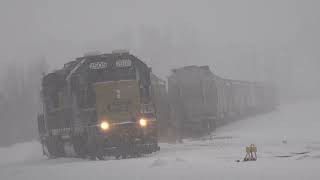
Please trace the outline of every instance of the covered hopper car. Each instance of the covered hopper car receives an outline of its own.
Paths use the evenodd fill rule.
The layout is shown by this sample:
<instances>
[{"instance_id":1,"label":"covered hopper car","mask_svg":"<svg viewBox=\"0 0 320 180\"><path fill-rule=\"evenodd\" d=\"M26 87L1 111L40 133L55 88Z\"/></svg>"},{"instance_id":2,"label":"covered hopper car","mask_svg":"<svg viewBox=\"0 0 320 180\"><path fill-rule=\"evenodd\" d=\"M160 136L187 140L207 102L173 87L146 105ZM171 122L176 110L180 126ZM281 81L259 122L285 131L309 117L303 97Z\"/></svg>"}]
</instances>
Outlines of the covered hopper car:
<instances>
[{"instance_id":1,"label":"covered hopper car","mask_svg":"<svg viewBox=\"0 0 320 180\"><path fill-rule=\"evenodd\" d=\"M170 102L172 109L173 118L176 122L176 127L181 137L186 137L203 135L211 131L217 127L233 119L238 119L242 117L271 110L275 108L277 103L275 87L269 84L224 79L212 73L208 66L188 66L172 70L172 74L168 78L168 93Z\"/></svg>"}]
</instances>

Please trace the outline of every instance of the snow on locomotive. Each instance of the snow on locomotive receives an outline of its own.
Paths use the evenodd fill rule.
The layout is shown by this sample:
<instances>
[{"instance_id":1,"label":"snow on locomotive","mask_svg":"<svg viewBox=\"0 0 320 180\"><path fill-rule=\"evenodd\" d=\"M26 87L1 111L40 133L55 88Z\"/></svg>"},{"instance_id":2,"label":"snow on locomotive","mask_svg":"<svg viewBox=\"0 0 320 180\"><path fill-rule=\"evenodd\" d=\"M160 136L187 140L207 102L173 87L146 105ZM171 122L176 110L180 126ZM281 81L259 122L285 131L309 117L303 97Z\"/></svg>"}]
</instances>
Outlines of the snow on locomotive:
<instances>
[{"instance_id":1,"label":"snow on locomotive","mask_svg":"<svg viewBox=\"0 0 320 180\"><path fill-rule=\"evenodd\" d=\"M176 122L177 133L178 131L181 137L186 137L203 135L215 129L216 127L226 123L231 120L238 119L242 117L271 110L277 105L276 97L276 93L275 89L272 85L268 84L252 82L224 79L212 73L208 66L187 66L178 69L174 69L168 79L168 93L173 114L173 118Z\"/></svg>"},{"instance_id":2,"label":"snow on locomotive","mask_svg":"<svg viewBox=\"0 0 320 180\"><path fill-rule=\"evenodd\" d=\"M162 81L151 73L151 69L143 62L136 57L125 51L117 51L109 54L89 55L77 59L64 65L62 69L55 71L44 76L42 82L42 90L43 114L38 116L38 125L41 142L43 146L44 154L51 157L71 156L97 158L102 160L105 155L125 158L129 156L138 156L142 154L155 152L159 150L158 141L158 117L165 117L165 115L160 115L162 109L161 104L157 103L155 99L162 99L161 96L166 96L166 88Z\"/></svg>"}]
</instances>

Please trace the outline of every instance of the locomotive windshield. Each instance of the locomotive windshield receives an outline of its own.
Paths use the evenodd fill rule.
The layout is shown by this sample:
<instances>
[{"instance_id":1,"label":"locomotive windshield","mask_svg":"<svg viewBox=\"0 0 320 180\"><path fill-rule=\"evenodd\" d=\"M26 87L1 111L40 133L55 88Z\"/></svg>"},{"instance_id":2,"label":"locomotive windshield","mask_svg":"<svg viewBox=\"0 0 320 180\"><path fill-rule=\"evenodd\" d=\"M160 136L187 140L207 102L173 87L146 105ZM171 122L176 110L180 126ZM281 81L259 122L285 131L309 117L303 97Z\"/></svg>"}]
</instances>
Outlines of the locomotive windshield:
<instances>
[{"instance_id":1,"label":"locomotive windshield","mask_svg":"<svg viewBox=\"0 0 320 180\"><path fill-rule=\"evenodd\" d=\"M76 82L83 85L75 89L78 94L78 102L81 108L90 108L95 106L95 92L94 88L96 83L114 82L124 80L137 80L140 82L144 82L146 78L139 78L142 76L139 74L143 72L140 69L138 64L129 58L109 57L108 58L104 57L93 57L89 59L83 64L81 70L78 72L83 72L80 77L75 76ZM142 94L147 94L144 92L147 92L146 87L140 89Z\"/></svg>"}]
</instances>

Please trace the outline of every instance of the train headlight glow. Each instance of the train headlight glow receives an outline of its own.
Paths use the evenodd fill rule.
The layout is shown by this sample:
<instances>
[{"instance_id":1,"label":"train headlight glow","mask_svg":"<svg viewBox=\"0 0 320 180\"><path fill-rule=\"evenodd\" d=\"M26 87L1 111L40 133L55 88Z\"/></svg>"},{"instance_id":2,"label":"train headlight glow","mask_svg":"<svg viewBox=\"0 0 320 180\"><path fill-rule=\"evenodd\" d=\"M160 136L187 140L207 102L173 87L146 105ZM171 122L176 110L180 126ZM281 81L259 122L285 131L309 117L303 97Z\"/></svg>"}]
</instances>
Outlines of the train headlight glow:
<instances>
[{"instance_id":1,"label":"train headlight glow","mask_svg":"<svg viewBox=\"0 0 320 180\"><path fill-rule=\"evenodd\" d=\"M105 121L103 122L101 122L100 127L102 130L108 130L110 127L109 123Z\"/></svg>"},{"instance_id":2,"label":"train headlight glow","mask_svg":"<svg viewBox=\"0 0 320 180\"><path fill-rule=\"evenodd\" d=\"M141 126L142 127L146 127L147 125L147 120L146 120L142 118L139 120L140 127Z\"/></svg>"}]
</instances>

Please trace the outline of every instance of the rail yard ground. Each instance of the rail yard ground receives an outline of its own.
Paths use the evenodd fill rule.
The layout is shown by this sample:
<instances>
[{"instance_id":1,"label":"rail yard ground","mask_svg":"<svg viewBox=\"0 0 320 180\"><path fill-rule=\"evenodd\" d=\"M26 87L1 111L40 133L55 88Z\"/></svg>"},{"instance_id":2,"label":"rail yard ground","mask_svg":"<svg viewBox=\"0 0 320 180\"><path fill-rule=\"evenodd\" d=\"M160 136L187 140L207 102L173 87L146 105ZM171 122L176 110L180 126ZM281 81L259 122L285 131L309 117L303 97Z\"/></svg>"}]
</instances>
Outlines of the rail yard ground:
<instances>
[{"instance_id":1,"label":"rail yard ground","mask_svg":"<svg viewBox=\"0 0 320 180\"><path fill-rule=\"evenodd\" d=\"M6 148L0 148L0 180L33 180L37 179L48 180L68 179L73 180L115 179L134 180L183 179L187 180L202 179L235 179L239 180L246 179L279 179L283 180L302 179L320 179L319 165L320 161L320 100L281 105L276 111L266 114L237 121L220 128L213 135L213 139L206 138L185 140L183 144L161 144L160 152L139 158L122 160L108 159L101 161L94 161L68 158L48 159L42 155L40 144L36 141L17 144ZM245 155L245 147L253 143L258 147L258 161L241 162Z\"/></svg>"}]
</instances>

